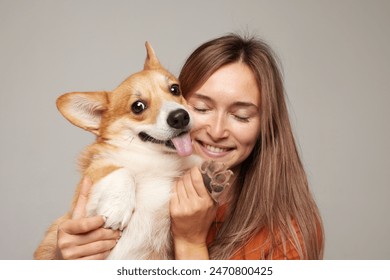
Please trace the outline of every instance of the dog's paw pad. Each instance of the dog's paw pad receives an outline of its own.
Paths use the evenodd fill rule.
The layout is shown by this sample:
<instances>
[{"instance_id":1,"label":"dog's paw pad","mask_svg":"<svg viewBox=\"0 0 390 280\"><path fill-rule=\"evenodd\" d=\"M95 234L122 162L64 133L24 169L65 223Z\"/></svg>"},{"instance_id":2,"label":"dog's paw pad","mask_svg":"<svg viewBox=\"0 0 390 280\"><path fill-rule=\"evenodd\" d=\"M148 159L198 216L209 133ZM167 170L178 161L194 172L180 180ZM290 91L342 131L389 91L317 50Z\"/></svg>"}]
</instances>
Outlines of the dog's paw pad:
<instances>
[{"instance_id":1,"label":"dog's paw pad","mask_svg":"<svg viewBox=\"0 0 390 280\"><path fill-rule=\"evenodd\" d=\"M223 163L214 161L204 161L201 166L200 169L202 174L206 174L211 178L217 173L221 171L225 170L225 166Z\"/></svg>"},{"instance_id":2,"label":"dog's paw pad","mask_svg":"<svg viewBox=\"0 0 390 280\"><path fill-rule=\"evenodd\" d=\"M223 185L221 186L227 185L230 179L233 174L234 173L230 170L225 170L216 174L212 177L212 181L214 184Z\"/></svg>"},{"instance_id":3,"label":"dog's paw pad","mask_svg":"<svg viewBox=\"0 0 390 280\"><path fill-rule=\"evenodd\" d=\"M203 179L205 185L208 190L215 201L216 201L223 190L229 185L229 181L233 173L231 170L226 170L225 166L223 163L212 161L206 161L201 165L200 169Z\"/></svg>"},{"instance_id":4,"label":"dog's paw pad","mask_svg":"<svg viewBox=\"0 0 390 280\"><path fill-rule=\"evenodd\" d=\"M217 192L218 193L223 191L225 187L224 185L214 185L212 186L211 187L211 188L213 192Z\"/></svg>"}]
</instances>

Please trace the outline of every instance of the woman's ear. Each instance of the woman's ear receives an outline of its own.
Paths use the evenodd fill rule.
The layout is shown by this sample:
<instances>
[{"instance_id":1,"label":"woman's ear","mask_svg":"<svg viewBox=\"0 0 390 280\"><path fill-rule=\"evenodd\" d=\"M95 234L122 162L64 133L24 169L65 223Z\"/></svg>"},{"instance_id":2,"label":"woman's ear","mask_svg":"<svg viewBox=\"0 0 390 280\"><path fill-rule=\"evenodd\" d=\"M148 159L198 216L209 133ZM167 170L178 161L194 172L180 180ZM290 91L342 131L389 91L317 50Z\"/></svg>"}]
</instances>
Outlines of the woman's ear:
<instances>
[{"instance_id":1,"label":"woman's ear","mask_svg":"<svg viewBox=\"0 0 390 280\"><path fill-rule=\"evenodd\" d=\"M58 98L56 104L58 109L64 117L68 120L73 124L77 126L93 133L99 136L99 129L101 124L102 114L107 108L108 101L107 100L107 92L101 91L103 92L75 92L67 93L63 95Z\"/></svg>"}]
</instances>

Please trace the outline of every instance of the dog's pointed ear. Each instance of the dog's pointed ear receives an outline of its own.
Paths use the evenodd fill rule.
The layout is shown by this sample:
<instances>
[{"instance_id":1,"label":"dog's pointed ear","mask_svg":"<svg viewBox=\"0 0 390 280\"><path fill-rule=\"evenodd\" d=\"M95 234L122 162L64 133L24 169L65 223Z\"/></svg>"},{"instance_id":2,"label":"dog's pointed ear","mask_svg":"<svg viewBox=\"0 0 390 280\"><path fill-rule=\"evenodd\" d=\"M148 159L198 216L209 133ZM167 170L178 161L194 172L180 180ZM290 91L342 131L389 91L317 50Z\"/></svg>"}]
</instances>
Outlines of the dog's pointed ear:
<instances>
[{"instance_id":1,"label":"dog's pointed ear","mask_svg":"<svg viewBox=\"0 0 390 280\"><path fill-rule=\"evenodd\" d=\"M145 46L146 46L147 54L147 55L144 66L144 70L148 70L157 69L161 68L161 65L152 47L148 41L146 41Z\"/></svg>"},{"instance_id":2,"label":"dog's pointed ear","mask_svg":"<svg viewBox=\"0 0 390 280\"><path fill-rule=\"evenodd\" d=\"M103 92L75 92L67 93L63 95L58 98L56 104L58 109L65 118L75 125L93 133L99 136L99 130L101 123L102 115L105 110L107 110L107 92L101 91Z\"/></svg>"}]
</instances>

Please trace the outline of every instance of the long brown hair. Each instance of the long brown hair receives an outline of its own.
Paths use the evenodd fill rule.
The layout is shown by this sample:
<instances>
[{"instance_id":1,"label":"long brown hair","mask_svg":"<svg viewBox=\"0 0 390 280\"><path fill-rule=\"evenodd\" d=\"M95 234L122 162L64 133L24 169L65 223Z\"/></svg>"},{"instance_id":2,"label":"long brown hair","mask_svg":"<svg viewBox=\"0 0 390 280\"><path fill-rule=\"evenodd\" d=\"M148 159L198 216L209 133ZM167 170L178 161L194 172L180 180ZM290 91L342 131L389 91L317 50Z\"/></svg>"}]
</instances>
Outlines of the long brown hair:
<instances>
[{"instance_id":1,"label":"long brown hair","mask_svg":"<svg viewBox=\"0 0 390 280\"><path fill-rule=\"evenodd\" d=\"M238 177L231 193L229 210L221 227L218 232L214 242L209 247L210 259L228 259L235 253L259 231L266 228L269 233L269 241L271 245L271 250L268 257L272 258L272 248L277 242L276 237L284 242L291 241L299 253L301 259L321 259L323 255L323 229L318 209L309 190L307 178L297 150L290 123L285 98L285 92L279 64L274 53L267 43L254 37L244 37L234 34L231 34L206 42L195 50L186 61L179 76L182 91L185 96L201 87L214 72L223 66L235 62L242 62L250 67L256 78L261 97L260 107L261 129L260 135L254 148L249 157L242 163ZM303 242L299 242L296 227L300 233Z\"/></svg>"}]
</instances>

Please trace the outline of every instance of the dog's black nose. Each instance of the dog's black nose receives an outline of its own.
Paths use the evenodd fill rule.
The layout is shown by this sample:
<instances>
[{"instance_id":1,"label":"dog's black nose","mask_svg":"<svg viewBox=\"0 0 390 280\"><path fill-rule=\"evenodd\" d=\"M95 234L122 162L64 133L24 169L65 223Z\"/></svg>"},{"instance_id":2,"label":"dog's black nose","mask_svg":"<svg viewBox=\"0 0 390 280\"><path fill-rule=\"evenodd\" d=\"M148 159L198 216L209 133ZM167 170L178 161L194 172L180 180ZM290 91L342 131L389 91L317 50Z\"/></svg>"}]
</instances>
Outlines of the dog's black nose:
<instances>
[{"instance_id":1,"label":"dog's black nose","mask_svg":"<svg viewBox=\"0 0 390 280\"><path fill-rule=\"evenodd\" d=\"M174 128L176 129L180 129L184 128L188 125L190 121L190 117L187 111L183 109L178 109L174 111L173 111L168 115L167 122L169 126Z\"/></svg>"}]
</instances>

